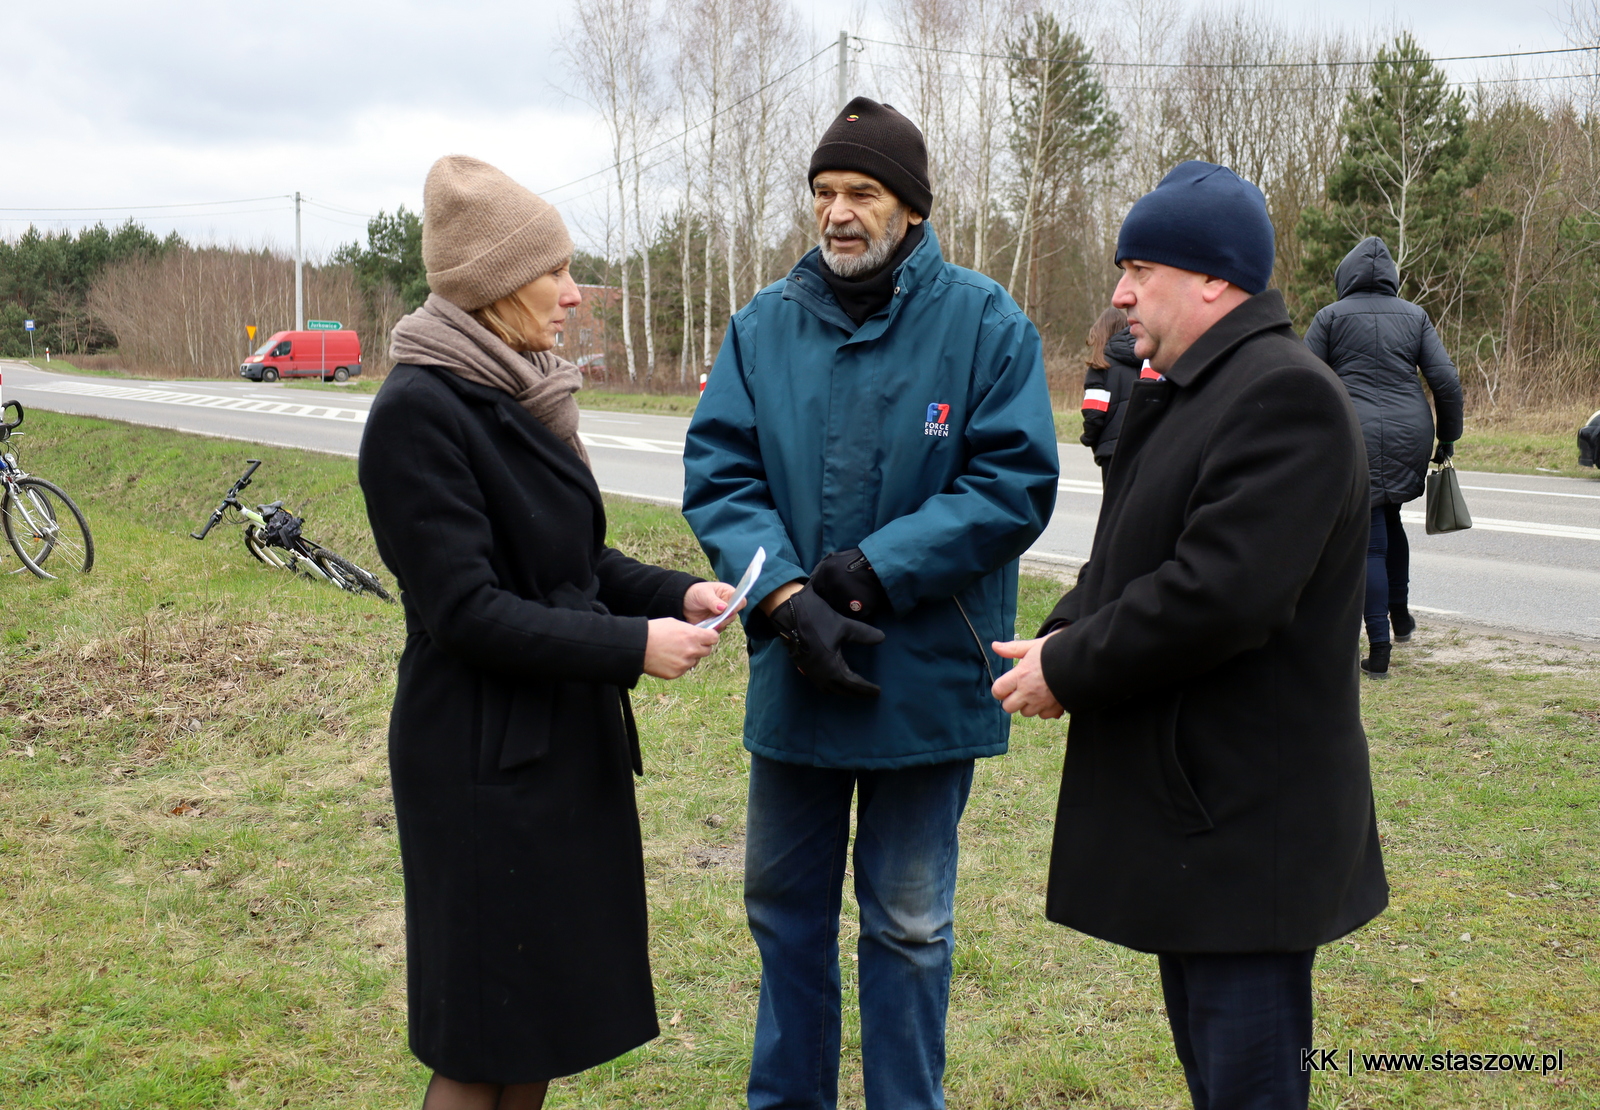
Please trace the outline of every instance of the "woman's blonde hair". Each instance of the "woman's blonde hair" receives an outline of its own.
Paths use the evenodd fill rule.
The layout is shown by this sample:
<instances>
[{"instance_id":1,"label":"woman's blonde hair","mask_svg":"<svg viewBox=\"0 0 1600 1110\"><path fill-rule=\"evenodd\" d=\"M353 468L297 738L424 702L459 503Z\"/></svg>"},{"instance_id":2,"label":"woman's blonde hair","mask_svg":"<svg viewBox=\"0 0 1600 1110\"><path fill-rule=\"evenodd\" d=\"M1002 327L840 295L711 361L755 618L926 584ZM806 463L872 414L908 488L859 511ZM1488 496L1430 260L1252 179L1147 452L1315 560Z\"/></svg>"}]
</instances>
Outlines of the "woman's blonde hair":
<instances>
[{"instance_id":1,"label":"woman's blonde hair","mask_svg":"<svg viewBox=\"0 0 1600 1110\"><path fill-rule=\"evenodd\" d=\"M532 344L543 339L543 328L534 308L527 299L527 290L534 283L530 282L493 302L470 313L475 319L515 351L522 352L536 349Z\"/></svg>"},{"instance_id":2,"label":"woman's blonde hair","mask_svg":"<svg viewBox=\"0 0 1600 1110\"><path fill-rule=\"evenodd\" d=\"M1089 329L1085 341L1088 352L1086 361L1089 368L1104 369L1109 365L1104 354L1104 347L1111 337L1127 327L1127 319L1123 310L1111 306L1103 311Z\"/></svg>"}]
</instances>

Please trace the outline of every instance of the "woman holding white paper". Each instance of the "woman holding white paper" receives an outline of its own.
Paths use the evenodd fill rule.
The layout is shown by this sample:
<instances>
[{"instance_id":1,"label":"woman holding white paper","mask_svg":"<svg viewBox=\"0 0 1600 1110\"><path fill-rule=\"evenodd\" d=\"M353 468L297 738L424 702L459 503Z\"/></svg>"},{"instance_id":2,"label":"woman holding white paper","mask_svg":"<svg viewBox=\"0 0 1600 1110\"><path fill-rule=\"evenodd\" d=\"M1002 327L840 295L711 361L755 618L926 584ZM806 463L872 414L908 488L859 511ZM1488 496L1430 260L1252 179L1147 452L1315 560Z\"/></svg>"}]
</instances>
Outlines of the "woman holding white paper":
<instances>
[{"instance_id":1,"label":"woman holding white paper","mask_svg":"<svg viewBox=\"0 0 1600 1110\"><path fill-rule=\"evenodd\" d=\"M549 352L579 294L567 268L573 246L556 210L484 162L452 155L437 162L427 177L422 250L433 295L393 330L395 367L372 406L361 449L360 478L379 552L400 583L408 628L390 724L390 765L405 882L410 1046L432 1074L424 1110L536 1110L551 1079L594 1067L658 1035L649 965L642 847L632 779L643 765L626 691L644 674L676 679L714 649L719 633L694 623L730 613L732 587L636 561L607 546L605 509L577 430L577 369Z\"/></svg>"}]
</instances>

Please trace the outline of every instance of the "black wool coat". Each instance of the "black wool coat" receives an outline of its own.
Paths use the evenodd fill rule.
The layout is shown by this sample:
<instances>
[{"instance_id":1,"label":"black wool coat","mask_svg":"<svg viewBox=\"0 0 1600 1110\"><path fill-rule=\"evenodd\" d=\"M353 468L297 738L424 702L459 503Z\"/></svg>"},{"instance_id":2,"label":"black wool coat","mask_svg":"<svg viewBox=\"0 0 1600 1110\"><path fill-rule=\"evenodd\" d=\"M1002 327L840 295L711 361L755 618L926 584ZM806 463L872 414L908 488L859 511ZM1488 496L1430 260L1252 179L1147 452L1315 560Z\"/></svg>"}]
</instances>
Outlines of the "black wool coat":
<instances>
[{"instance_id":1,"label":"black wool coat","mask_svg":"<svg viewBox=\"0 0 1600 1110\"><path fill-rule=\"evenodd\" d=\"M1359 426L1340 382L1296 337L1279 292L1267 291L1236 307L1180 356L1163 379L1137 382L1110 470L1090 559L1044 626L1071 622L1051 636L1040 653L1045 680L1071 717L1051 861L1047 912L1052 921L1146 952L1300 952L1339 937L1379 914L1387 900L1359 702L1357 663L1369 522L1366 467Z\"/></svg>"},{"instance_id":2,"label":"black wool coat","mask_svg":"<svg viewBox=\"0 0 1600 1110\"><path fill-rule=\"evenodd\" d=\"M389 754L406 891L409 1026L412 1051L430 1068L461 1082L523 1083L576 1073L630 1050L658 1034L648 960L642 851L632 778L641 761L626 694L642 673L648 617L679 616L692 576L636 562L604 545L605 515L594 477L572 450L504 392L471 383L444 369L399 365L393 370L371 408L360 451L359 474L379 552L401 586L407 633L390 727Z\"/></svg>"},{"instance_id":3,"label":"black wool coat","mask_svg":"<svg viewBox=\"0 0 1600 1110\"><path fill-rule=\"evenodd\" d=\"M1350 395L1362 427L1370 471L1372 505L1401 504L1421 496L1435 436L1435 420L1418 378L1419 369L1432 395L1437 414L1437 439L1452 443L1462 435L1464 415L1463 395L1457 373L1424 308L1398 297L1399 273L1382 239L1371 236L1357 244L1341 262L1334 277L1339 300L1317 312L1304 339L1309 350L1337 373Z\"/></svg>"}]
</instances>

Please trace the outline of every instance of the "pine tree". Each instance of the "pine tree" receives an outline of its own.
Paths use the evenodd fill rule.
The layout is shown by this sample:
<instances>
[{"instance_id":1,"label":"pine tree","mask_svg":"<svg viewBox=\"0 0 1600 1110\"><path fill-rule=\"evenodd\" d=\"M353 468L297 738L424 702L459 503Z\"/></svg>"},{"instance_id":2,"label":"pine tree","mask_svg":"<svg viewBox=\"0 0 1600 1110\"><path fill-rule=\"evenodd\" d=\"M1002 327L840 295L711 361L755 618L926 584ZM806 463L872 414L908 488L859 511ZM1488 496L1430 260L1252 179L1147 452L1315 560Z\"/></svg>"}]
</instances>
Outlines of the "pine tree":
<instances>
[{"instance_id":1,"label":"pine tree","mask_svg":"<svg viewBox=\"0 0 1600 1110\"><path fill-rule=\"evenodd\" d=\"M357 243L346 244L333 252L329 262L353 267L362 286L369 296L385 283L391 285L400 296L406 312L421 306L429 292L421 249L422 220L419 215L409 211L402 203L392 216L381 210L367 224L368 240L365 248Z\"/></svg>"},{"instance_id":2,"label":"pine tree","mask_svg":"<svg viewBox=\"0 0 1600 1110\"><path fill-rule=\"evenodd\" d=\"M1333 279L1338 263L1360 239L1374 234L1385 241L1401 274L1401 295L1424 305L1438 320L1458 316L1467 302L1483 291L1498 269L1498 257L1488 241L1511 220L1502 208L1476 206L1473 192L1492 168L1486 145L1473 138L1464 94L1449 86L1446 75L1406 32L1378 53L1366 85L1349 91L1342 123L1345 150L1327 182L1328 208L1305 210L1299 228L1306 250L1294 293L1306 313L1335 299Z\"/></svg>"},{"instance_id":3,"label":"pine tree","mask_svg":"<svg viewBox=\"0 0 1600 1110\"><path fill-rule=\"evenodd\" d=\"M1065 209L1081 198L1088 165L1111 157L1120 124L1092 67L1092 53L1081 37L1046 12L1036 13L1010 45L1011 117L1010 147L1020 169L1017 201L1020 217L1020 230L1008 288L1016 296L1019 273L1025 273L1019 299L1025 307L1032 301L1042 255L1053 253L1047 240Z\"/></svg>"}]
</instances>

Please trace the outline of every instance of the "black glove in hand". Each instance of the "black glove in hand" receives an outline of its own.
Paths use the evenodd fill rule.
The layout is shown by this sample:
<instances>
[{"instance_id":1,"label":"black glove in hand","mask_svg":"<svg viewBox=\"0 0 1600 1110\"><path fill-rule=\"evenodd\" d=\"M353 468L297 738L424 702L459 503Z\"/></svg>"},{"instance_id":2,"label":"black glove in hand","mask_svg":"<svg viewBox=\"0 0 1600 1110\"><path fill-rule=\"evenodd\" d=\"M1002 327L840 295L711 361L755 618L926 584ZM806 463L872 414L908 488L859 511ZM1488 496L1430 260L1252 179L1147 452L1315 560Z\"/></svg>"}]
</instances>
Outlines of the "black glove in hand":
<instances>
[{"instance_id":1,"label":"black glove in hand","mask_svg":"<svg viewBox=\"0 0 1600 1110\"><path fill-rule=\"evenodd\" d=\"M867 558L858 547L826 556L812 572L808 585L840 615L870 623L878 614L891 608L887 594Z\"/></svg>"},{"instance_id":2,"label":"black glove in hand","mask_svg":"<svg viewBox=\"0 0 1600 1110\"><path fill-rule=\"evenodd\" d=\"M1446 442L1440 441L1434 454L1431 461L1436 465L1442 464L1453 456L1454 450L1454 446L1453 442Z\"/></svg>"},{"instance_id":3,"label":"black glove in hand","mask_svg":"<svg viewBox=\"0 0 1600 1110\"><path fill-rule=\"evenodd\" d=\"M840 647L847 642L874 645L883 642L885 634L872 626L841 616L808 585L773 609L770 619L784 641L796 666L816 687L825 692L860 697L877 697L881 688L867 681L853 671L843 659Z\"/></svg>"}]
</instances>

